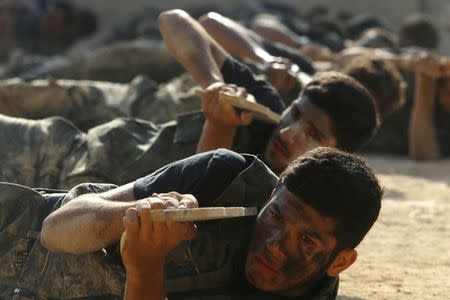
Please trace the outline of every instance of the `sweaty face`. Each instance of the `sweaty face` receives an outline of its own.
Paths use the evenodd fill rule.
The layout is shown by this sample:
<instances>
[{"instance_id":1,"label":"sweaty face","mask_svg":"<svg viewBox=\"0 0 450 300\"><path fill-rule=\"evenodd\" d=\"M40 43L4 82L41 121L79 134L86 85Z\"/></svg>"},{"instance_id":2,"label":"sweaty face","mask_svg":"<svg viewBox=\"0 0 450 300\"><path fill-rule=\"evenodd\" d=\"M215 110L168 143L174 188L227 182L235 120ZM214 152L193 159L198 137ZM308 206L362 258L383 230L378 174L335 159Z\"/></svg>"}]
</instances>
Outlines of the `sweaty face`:
<instances>
[{"instance_id":1,"label":"sweaty face","mask_svg":"<svg viewBox=\"0 0 450 300\"><path fill-rule=\"evenodd\" d=\"M289 191L285 186L281 185L273 194L271 199L258 216L252 238L246 262L246 276L250 283L255 287L261 290L287 296L299 296L310 288L325 275L332 258L332 254L336 244L336 240L334 235L335 223L332 219L321 215Z\"/></svg>"},{"instance_id":2,"label":"sweaty face","mask_svg":"<svg viewBox=\"0 0 450 300\"><path fill-rule=\"evenodd\" d=\"M295 159L306 152L319 146L326 146L333 147L337 145L332 129L332 123L330 118L325 112L309 101L308 96L302 95L299 99L295 100L283 113L281 122L275 130L265 150L264 156L264 160L273 171L277 172L281 172Z\"/></svg>"}]
</instances>

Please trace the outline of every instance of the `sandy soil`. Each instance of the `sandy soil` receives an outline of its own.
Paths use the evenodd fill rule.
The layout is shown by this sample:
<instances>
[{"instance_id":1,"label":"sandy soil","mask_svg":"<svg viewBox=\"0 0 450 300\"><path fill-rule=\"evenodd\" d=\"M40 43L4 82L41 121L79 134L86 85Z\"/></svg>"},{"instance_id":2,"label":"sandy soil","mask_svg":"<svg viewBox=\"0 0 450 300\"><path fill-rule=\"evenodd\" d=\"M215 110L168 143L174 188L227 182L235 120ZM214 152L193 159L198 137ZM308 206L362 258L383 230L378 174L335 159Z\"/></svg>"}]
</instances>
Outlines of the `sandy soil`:
<instances>
[{"instance_id":1,"label":"sandy soil","mask_svg":"<svg viewBox=\"0 0 450 300\"><path fill-rule=\"evenodd\" d=\"M406 159L381 156L368 156L367 159L378 174L385 191L385 195L380 216L376 224L358 248L359 256L357 262L348 270L342 273L339 300L394 299L408 299L412 300L433 299L450 299L450 160L434 162L419 163Z\"/></svg>"}]
</instances>

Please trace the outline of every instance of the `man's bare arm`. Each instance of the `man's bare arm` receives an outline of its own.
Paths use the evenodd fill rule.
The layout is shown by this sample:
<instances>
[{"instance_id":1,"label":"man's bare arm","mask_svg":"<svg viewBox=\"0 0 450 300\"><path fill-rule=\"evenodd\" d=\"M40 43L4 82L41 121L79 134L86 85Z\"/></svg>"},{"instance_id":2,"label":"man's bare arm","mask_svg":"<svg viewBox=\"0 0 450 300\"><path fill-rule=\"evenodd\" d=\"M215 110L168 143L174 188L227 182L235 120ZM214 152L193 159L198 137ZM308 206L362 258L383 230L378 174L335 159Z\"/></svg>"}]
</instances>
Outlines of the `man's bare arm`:
<instances>
[{"instance_id":1,"label":"man's bare arm","mask_svg":"<svg viewBox=\"0 0 450 300\"><path fill-rule=\"evenodd\" d=\"M133 190L133 184L129 184L110 191L99 194L86 194L72 200L48 216L44 221L41 233L41 241L44 246L52 250L74 254L83 254L99 250L119 240L123 230L122 219L127 209L136 206L139 202L134 199Z\"/></svg>"},{"instance_id":2,"label":"man's bare arm","mask_svg":"<svg viewBox=\"0 0 450 300\"><path fill-rule=\"evenodd\" d=\"M266 65L275 60L275 57L270 54L261 46L262 38L254 32L242 26L234 21L217 13L211 12L201 18L200 17L200 22L209 34L227 51L234 56L243 59L247 58L262 64Z\"/></svg>"},{"instance_id":3,"label":"man's bare arm","mask_svg":"<svg viewBox=\"0 0 450 300\"><path fill-rule=\"evenodd\" d=\"M199 85L205 88L216 82L224 82L220 70L228 55L209 35L202 26L185 12L181 10L170 10L162 13L159 17L159 28L162 36L169 50L175 58L194 78Z\"/></svg>"},{"instance_id":4,"label":"man's bare arm","mask_svg":"<svg viewBox=\"0 0 450 300\"><path fill-rule=\"evenodd\" d=\"M409 130L409 148L410 156L418 160L422 160L435 159L440 157L440 149L436 134L436 130L434 124L434 114L436 90L436 80L421 73L416 72L415 97L410 119Z\"/></svg>"},{"instance_id":5,"label":"man's bare arm","mask_svg":"<svg viewBox=\"0 0 450 300\"><path fill-rule=\"evenodd\" d=\"M168 48L175 57L194 78L198 84L206 90L206 93L200 96L202 103L202 107L206 117L206 121L197 148L197 153L220 148L231 148L236 131L238 126L248 124L248 118L244 118L243 123L239 122L241 119L232 106L226 103L219 102L219 92L225 89L231 90L239 88L232 88L228 85L224 84L220 70L229 55L205 30L199 22L195 20L182 10L171 10L162 13L159 17L159 27L164 40ZM221 116L219 121L216 116Z\"/></svg>"},{"instance_id":6,"label":"man's bare arm","mask_svg":"<svg viewBox=\"0 0 450 300\"><path fill-rule=\"evenodd\" d=\"M191 239L196 233L196 228L194 224L189 222L184 223L169 221L154 221L151 216L151 210L164 208L163 203L147 203L127 210L124 219L124 224L125 230L121 238L120 249L127 275L125 291L125 300L144 299L158 300L165 299L164 280L164 267L166 257L171 250L183 240ZM199 207L196 199L191 195L173 194L172 197L185 202L189 202L191 207ZM161 194L161 198L171 195L171 194Z\"/></svg>"}]
</instances>

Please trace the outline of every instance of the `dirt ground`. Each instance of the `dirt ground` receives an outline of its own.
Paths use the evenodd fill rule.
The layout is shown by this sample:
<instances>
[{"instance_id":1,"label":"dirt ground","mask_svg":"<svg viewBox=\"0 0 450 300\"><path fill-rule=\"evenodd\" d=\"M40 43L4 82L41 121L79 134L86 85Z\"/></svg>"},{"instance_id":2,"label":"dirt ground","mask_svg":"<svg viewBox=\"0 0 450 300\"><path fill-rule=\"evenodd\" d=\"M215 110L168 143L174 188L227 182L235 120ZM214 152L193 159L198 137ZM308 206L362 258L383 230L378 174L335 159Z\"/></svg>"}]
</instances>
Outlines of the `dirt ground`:
<instances>
[{"instance_id":1,"label":"dirt ground","mask_svg":"<svg viewBox=\"0 0 450 300\"><path fill-rule=\"evenodd\" d=\"M377 172L385 193L380 216L375 225L358 248L359 257L356 263L342 274L340 287L339 300L397 299L421 300L426 299L450 299L450 160L417 163L411 160L382 156L366 156L370 164Z\"/></svg>"}]
</instances>

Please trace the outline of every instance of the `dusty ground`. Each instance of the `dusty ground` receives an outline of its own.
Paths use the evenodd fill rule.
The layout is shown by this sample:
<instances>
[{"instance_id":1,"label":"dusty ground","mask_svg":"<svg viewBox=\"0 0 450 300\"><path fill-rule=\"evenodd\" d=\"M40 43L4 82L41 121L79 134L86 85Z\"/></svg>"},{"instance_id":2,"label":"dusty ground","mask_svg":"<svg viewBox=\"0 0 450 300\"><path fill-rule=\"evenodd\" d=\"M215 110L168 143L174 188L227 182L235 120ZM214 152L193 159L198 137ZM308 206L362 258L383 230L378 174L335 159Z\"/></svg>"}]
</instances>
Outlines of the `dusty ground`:
<instances>
[{"instance_id":1,"label":"dusty ground","mask_svg":"<svg viewBox=\"0 0 450 300\"><path fill-rule=\"evenodd\" d=\"M426 299L450 299L450 160L428 163L417 163L410 160L382 156L368 156L367 158L372 166L377 172L385 191L385 195L380 217L374 227L363 242L358 248L359 257L356 263L341 276L340 296L338 300L401 299L419 300Z\"/></svg>"}]
</instances>

